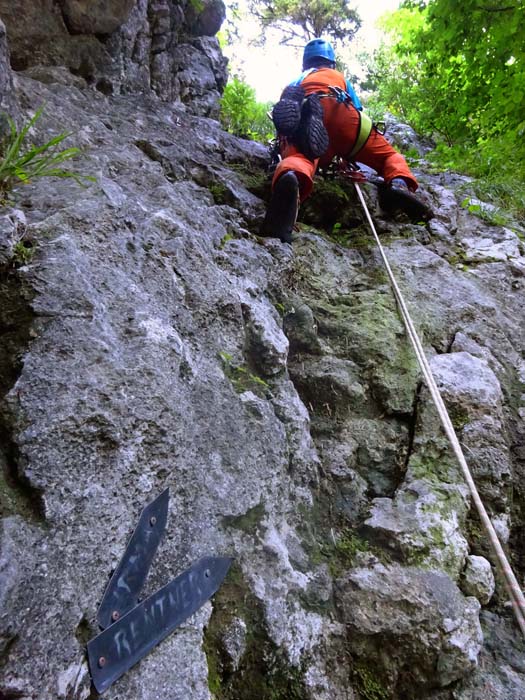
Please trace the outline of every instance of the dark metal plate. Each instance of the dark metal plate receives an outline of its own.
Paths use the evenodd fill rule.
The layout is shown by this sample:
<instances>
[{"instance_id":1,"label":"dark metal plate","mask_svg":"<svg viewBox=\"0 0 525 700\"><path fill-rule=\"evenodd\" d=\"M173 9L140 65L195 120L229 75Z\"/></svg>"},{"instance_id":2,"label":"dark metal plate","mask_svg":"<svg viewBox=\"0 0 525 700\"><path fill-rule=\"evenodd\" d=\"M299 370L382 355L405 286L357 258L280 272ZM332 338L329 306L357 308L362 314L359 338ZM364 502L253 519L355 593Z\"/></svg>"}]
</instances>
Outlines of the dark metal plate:
<instances>
[{"instance_id":1,"label":"dark metal plate","mask_svg":"<svg viewBox=\"0 0 525 700\"><path fill-rule=\"evenodd\" d=\"M108 584L97 613L97 620L103 630L124 615L137 604L139 596L166 525L169 499L169 489L166 489L153 501L144 508L140 516L139 521L122 557Z\"/></svg>"},{"instance_id":2,"label":"dark metal plate","mask_svg":"<svg viewBox=\"0 0 525 700\"><path fill-rule=\"evenodd\" d=\"M102 632L88 643L88 656L92 680L97 692L102 693L113 683L177 627L202 606L219 588L229 569L232 559L225 557L204 557L166 585L150 596Z\"/></svg>"}]
</instances>

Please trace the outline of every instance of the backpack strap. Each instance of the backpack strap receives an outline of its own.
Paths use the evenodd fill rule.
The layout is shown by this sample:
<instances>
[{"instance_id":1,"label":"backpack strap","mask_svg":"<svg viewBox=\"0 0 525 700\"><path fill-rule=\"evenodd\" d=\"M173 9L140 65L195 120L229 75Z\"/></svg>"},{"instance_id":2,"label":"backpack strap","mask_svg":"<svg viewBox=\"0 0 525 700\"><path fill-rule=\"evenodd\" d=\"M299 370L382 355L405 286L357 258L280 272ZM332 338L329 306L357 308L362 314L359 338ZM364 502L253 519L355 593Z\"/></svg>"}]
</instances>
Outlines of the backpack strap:
<instances>
[{"instance_id":1,"label":"backpack strap","mask_svg":"<svg viewBox=\"0 0 525 700\"><path fill-rule=\"evenodd\" d=\"M315 68L311 68L304 70L298 78L290 83L289 86L291 86L296 87L300 85L307 76L313 72L317 71L319 69L314 67Z\"/></svg>"}]
</instances>

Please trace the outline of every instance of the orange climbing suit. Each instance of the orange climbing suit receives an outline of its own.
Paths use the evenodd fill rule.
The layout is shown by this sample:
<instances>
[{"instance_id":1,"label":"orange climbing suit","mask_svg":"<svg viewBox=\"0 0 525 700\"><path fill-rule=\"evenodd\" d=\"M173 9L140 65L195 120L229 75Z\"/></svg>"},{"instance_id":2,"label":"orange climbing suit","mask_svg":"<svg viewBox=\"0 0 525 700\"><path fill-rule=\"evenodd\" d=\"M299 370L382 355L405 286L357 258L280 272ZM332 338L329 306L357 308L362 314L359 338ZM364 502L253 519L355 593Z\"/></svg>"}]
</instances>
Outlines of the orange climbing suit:
<instances>
[{"instance_id":1,"label":"orange climbing suit","mask_svg":"<svg viewBox=\"0 0 525 700\"><path fill-rule=\"evenodd\" d=\"M335 156L346 158L355 144L359 131L360 120L358 110L350 103L338 102L336 98L326 97L321 100L324 114L323 120L329 136L329 148L320 159L310 160L305 156L292 144L281 138L281 150L282 158L275 171L272 182L273 187L281 175L292 170L296 173L299 183L301 202L309 196L313 188L313 179L318 166L328 165ZM407 164L405 158L392 147L382 134L373 128L365 144L352 158L372 168L388 182L394 178L400 177L406 180L409 188L414 192L419 186ZM306 76L301 83L306 95L317 93L328 94L330 85L346 91L346 83L344 77L340 72L330 68L320 68Z\"/></svg>"}]
</instances>

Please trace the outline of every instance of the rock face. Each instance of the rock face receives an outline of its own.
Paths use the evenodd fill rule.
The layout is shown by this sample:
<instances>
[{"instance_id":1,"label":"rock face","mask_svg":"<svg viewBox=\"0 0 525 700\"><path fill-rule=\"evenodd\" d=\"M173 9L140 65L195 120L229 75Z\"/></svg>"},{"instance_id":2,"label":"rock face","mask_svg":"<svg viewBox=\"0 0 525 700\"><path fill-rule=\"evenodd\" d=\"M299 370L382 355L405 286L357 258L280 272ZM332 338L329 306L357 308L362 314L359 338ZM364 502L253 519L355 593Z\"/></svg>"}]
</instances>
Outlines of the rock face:
<instances>
[{"instance_id":1,"label":"rock face","mask_svg":"<svg viewBox=\"0 0 525 700\"><path fill-rule=\"evenodd\" d=\"M525 696L524 648L499 580L492 591L495 563L414 358L384 272L350 186L337 192L347 209L331 206L345 226L313 229L305 206L301 231L292 247L256 237L268 193L266 147L225 134L216 120L201 115L222 64L219 51L206 67L176 70L162 89L155 89L153 65L129 59L157 47L159 77L164 60L181 66L189 50L214 49L215 4L197 16L172 3L82 3L21 3L20 16L40 12L41 41L33 40L39 65L24 65L24 37L13 35L14 89L6 72L3 99L20 102L25 119L43 104L47 105L32 137L41 142L66 129L83 154L72 166L96 179L83 188L71 179L38 179L15 190L0 220L0 697L30 700L88 700L94 696L86 656L86 642L97 634L96 612L109 576L119 561L142 508L169 485L171 496L167 529L143 592L148 595L206 553L234 557L234 564L218 594L104 693L105 698L201 700L486 700L517 700ZM425 226L384 219L372 189L365 192L388 256L405 296L487 508L522 578L525 375L524 349L525 259L520 227L492 225L460 207L453 187L464 178L420 172L418 177L433 200L438 217ZM78 75L69 59L98 42L102 53L94 81ZM327 185L320 181L310 205L326 212ZM181 44L171 39L182 26L204 34ZM0 13L9 28L13 3L2 3ZM106 71L118 57L122 72ZM104 77L113 90L95 89ZM110 35L90 34L103 24Z\"/></svg>"},{"instance_id":2,"label":"rock face","mask_svg":"<svg viewBox=\"0 0 525 700\"><path fill-rule=\"evenodd\" d=\"M61 9L64 21L71 34L104 35L110 35L126 22L135 4L135 0L97 0L93 1L79 0L61 0Z\"/></svg>"},{"instance_id":3,"label":"rock face","mask_svg":"<svg viewBox=\"0 0 525 700\"><path fill-rule=\"evenodd\" d=\"M13 68L18 71L27 70L31 76L37 70L39 81L47 73L49 83L56 73L52 68L61 67L64 76L69 74L69 84L79 79L105 94L123 94L152 91L163 100L184 102L193 114L216 117L218 113L218 101L227 79L226 60L221 53L215 35L225 17L225 8L222 0L208 0L198 3L174 2L168 0L98 0L94 2L83 0L39 0L24 0L14 3L9 0L0 0L0 15L7 28Z\"/></svg>"},{"instance_id":4,"label":"rock face","mask_svg":"<svg viewBox=\"0 0 525 700\"><path fill-rule=\"evenodd\" d=\"M3 114L7 114L14 117L17 113L16 97L13 90L12 77L10 66L10 59L5 27L0 19L0 110ZM0 126L0 134L6 129L6 125Z\"/></svg>"},{"instance_id":5,"label":"rock face","mask_svg":"<svg viewBox=\"0 0 525 700\"><path fill-rule=\"evenodd\" d=\"M446 687L475 670L482 640L481 628L479 622L479 602L473 598L464 598L449 577L441 573L391 565L386 566L376 562L371 565L354 568L340 583L339 601L349 637L358 655L373 663L378 673L383 676L382 683L390 696L395 688L401 697L416 696L427 686Z\"/></svg>"}]
</instances>

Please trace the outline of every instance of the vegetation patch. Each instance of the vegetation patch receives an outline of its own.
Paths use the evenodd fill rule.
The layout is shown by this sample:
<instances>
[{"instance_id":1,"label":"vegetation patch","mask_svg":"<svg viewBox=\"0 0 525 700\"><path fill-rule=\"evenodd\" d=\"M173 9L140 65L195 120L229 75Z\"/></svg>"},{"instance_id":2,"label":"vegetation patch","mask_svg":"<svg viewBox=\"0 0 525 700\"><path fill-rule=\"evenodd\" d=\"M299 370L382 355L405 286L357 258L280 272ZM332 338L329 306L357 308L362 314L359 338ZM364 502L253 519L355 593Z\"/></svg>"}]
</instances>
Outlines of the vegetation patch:
<instances>
[{"instance_id":1,"label":"vegetation patch","mask_svg":"<svg viewBox=\"0 0 525 700\"><path fill-rule=\"evenodd\" d=\"M32 241L28 239L22 238L14 244L12 251L12 260L14 267L21 267L30 263L35 253L35 247Z\"/></svg>"},{"instance_id":2,"label":"vegetation patch","mask_svg":"<svg viewBox=\"0 0 525 700\"><path fill-rule=\"evenodd\" d=\"M222 361L224 373L230 380L234 388L237 393L243 393L247 391L251 391L262 398L268 398L271 394L271 387L267 382L253 372L247 367L243 365L236 364L232 355L222 350L219 354Z\"/></svg>"},{"instance_id":3,"label":"vegetation patch","mask_svg":"<svg viewBox=\"0 0 525 700\"><path fill-rule=\"evenodd\" d=\"M81 153L80 149L76 147L62 148L63 142L73 134L66 132L62 132L39 146L28 143L29 133L41 116L44 108L40 107L32 118L19 130L13 120L8 117L9 130L0 143L0 202L5 201L7 194L15 185L26 184L39 177L48 177L71 178L81 185L86 181L94 181L94 178L71 170L63 169L63 164Z\"/></svg>"},{"instance_id":4,"label":"vegetation patch","mask_svg":"<svg viewBox=\"0 0 525 700\"><path fill-rule=\"evenodd\" d=\"M250 86L237 76L233 76L225 87L221 101L220 121L223 127L228 131L240 137L264 142L272 139L274 135L273 123L267 114L273 105L269 102L265 103L257 102L255 89Z\"/></svg>"},{"instance_id":5,"label":"vegetation patch","mask_svg":"<svg viewBox=\"0 0 525 700\"><path fill-rule=\"evenodd\" d=\"M353 670L353 677L356 688L363 700L388 700L390 695L377 676L375 672L371 671L368 667L361 663L355 666Z\"/></svg>"},{"instance_id":6,"label":"vegetation patch","mask_svg":"<svg viewBox=\"0 0 525 700\"><path fill-rule=\"evenodd\" d=\"M209 671L208 680L209 688L214 700L245 700L252 698L259 700L305 700L309 697L304 686L304 669L291 666L282 652L269 637L265 624L262 604L252 593L238 564L234 563L225 581L213 599L213 612L204 636L204 649L207 658ZM224 641L226 632L236 618L243 620L246 626L245 648L241 658L234 664L227 651Z\"/></svg>"},{"instance_id":7,"label":"vegetation patch","mask_svg":"<svg viewBox=\"0 0 525 700\"><path fill-rule=\"evenodd\" d=\"M267 201L269 200L271 191L271 176L266 172L251 168L246 163L228 163L228 168L236 172L246 189L257 196Z\"/></svg>"},{"instance_id":8,"label":"vegetation patch","mask_svg":"<svg viewBox=\"0 0 525 700\"><path fill-rule=\"evenodd\" d=\"M219 245L219 249L222 250L231 239L232 241L234 237L231 233L227 233L221 240Z\"/></svg>"},{"instance_id":9,"label":"vegetation patch","mask_svg":"<svg viewBox=\"0 0 525 700\"><path fill-rule=\"evenodd\" d=\"M358 530L349 526L344 517L339 513L333 513L331 517L327 517L327 513L332 513L330 499L322 499L323 506L319 502L312 508L302 508L302 544L309 557L312 567L325 562L332 577L336 579L354 566L356 557L360 553L369 552L383 561L388 561L388 554L382 549L372 544L360 534Z\"/></svg>"},{"instance_id":10,"label":"vegetation patch","mask_svg":"<svg viewBox=\"0 0 525 700\"><path fill-rule=\"evenodd\" d=\"M492 206L484 206L483 203L472 202L470 197L466 197L461 203L461 206L470 213L493 225L504 226L511 222L511 217L498 207Z\"/></svg>"},{"instance_id":11,"label":"vegetation patch","mask_svg":"<svg viewBox=\"0 0 525 700\"><path fill-rule=\"evenodd\" d=\"M360 206L355 196L352 185L340 178L327 176L317 178L314 189L311 195L303 204L301 208L301 221L308 225L319 229L339 243L345 245L353 229L360 226L362 222Z\"/></svg>"},{"instance_id":12,"label":"vegetation patch","mask_svg":"<svg viewBox=\"0 0 525 700\"><path fill-rule=\"evenodd\" d=\"M259 503L245 513L239 516L224 516L223 521L224 525L240 530L249 534L255 534L260 525L262 520L266 516L266 511L263 503Z\"/></svg>"},{"instance_id":13,"label":"vegetation patch","mask_svg":"<svg viewBox=\"0 0 525 700\"><path fill-rule=\"evenodd\" d=\"M230 192L226 186L222 182L216 181L208 185L208 189L212 195L215 204L218 205L231 204L231 196Z\"/></svg>"},{"instance_id":14,"label":"vegetation patch","mask_svg":"<svg viewBox=\"0 0 525 700\"><path fill-rule=\"evenodd\" d=\"M433 0L433 2L408 2L384 20L383 27L388 34L382 48L368 59L368 80L361 86L374 94L366 104L367 111L378 114L393 113L412 126L418 134L432 138L437 145L425 158L433 163L435 170L462 172L475 178L473 185L480 200L493 204L523 226L525 219L525 178L522 165L525 155L523 108L523 86L525 67L517 52L525 40L525 25L519 8L511 3L493 8L475 0L453 3L448 0ZM496 224L504 221L496 211ZM467 24L462 17L469 17Z\"/></svg>"}]
</instances>

